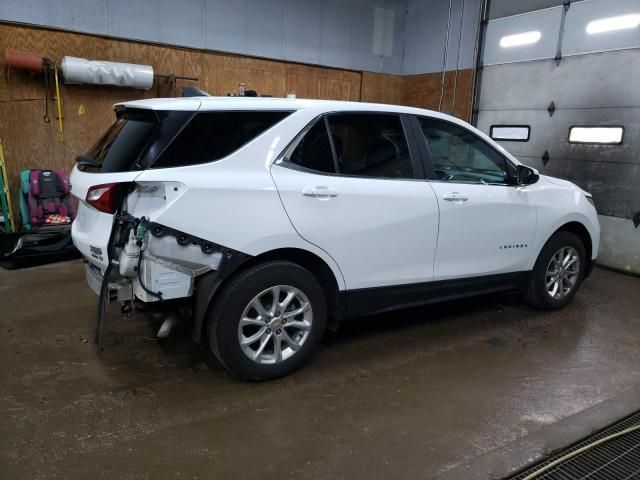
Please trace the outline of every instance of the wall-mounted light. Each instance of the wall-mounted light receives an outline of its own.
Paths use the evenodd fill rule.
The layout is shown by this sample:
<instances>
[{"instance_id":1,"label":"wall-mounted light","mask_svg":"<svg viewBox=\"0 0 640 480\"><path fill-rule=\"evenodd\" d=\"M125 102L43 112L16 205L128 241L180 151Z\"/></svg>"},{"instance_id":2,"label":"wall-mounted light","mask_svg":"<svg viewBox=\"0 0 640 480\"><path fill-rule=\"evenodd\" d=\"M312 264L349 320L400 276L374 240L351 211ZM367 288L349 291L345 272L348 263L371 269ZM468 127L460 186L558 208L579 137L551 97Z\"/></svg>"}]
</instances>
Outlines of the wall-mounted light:
<instances>
[{"instance_id":1,"label":"wall-mounted light","mask_svg":"<svg viewBox=\"0 0 640 480\"><path fill-rule=\"evenodd\" d=\"M517 34L503 36L500 40L500 47L506 48L526 45L533 44L539 41L541 37L541 31L530 31Z\"/></svg>"},{"instance_id":2,"label":"wall-mounted light","mask_svg":"<svg viewBox=\"0 0 640 480\"><path fill-rule=\"evenodd\" d=\"M594 34L620 30L636 28L640 25L640 13L629 14L620 16L603 18L589 22L586 28L586 32L590 34Z\"/></svg>"}]
</instances>

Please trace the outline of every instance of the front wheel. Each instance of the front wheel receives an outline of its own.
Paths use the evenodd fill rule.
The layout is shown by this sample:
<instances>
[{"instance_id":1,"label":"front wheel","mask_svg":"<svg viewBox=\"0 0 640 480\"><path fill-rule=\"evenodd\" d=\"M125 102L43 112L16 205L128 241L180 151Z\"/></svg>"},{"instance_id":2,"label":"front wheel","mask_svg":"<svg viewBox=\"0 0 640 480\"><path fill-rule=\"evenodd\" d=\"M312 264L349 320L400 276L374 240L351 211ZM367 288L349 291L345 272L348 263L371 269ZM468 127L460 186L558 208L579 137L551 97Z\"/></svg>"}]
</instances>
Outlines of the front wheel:
<instances>
[{"instance_id":1,"label":"front wheel","mask_svg":"<svg viewBox=\"0 0 640 480\"><path fill-rule=\"evenodd\" d=\"M319 345L326 323L326 304L323 290L310 272L297 264L283 261L273 261L253 267L235 277L221 292L214 305L209 323L209 338L212 351L223 366L233 375L248 380L267 380L287 375L297 369L312 355Z\"/></svg>"},{"instance_id":2,"label":"front wheel","mask_svg":"<svg viewBox=\"0 0 640 480\"><path fill-rule=\"evenodd\" d=\"M584 277L586 262L585 248L579 237L569 231L560 231L553 235L547 242L540 253L530 277L528 288L525 294L525 300L533 306L540 309L547 310L558 309L569 303L577 291Z\"/></svg>"}]
</instances>

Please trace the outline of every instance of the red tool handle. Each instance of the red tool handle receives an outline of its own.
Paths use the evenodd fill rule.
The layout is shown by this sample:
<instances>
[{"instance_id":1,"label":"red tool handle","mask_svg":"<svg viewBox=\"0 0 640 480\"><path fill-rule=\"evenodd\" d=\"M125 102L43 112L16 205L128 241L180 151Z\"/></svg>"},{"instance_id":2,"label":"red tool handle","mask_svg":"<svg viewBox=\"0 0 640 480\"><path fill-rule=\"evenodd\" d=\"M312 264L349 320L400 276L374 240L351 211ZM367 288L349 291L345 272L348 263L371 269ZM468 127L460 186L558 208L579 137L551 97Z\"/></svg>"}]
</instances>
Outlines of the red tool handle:
<instances>
[{"instance_id":1,"label":"red tool handle","mask_svg":"<svg viewBox=\"0 0 640 480\"><path fill-rule=\"evenodd\" d=\"M4 53L4 61L5 65L18 69L40 73L43 71L43 57L37 54L30 52L24 52L10 49L6 49Z\"/></svg>"}]
</instances>

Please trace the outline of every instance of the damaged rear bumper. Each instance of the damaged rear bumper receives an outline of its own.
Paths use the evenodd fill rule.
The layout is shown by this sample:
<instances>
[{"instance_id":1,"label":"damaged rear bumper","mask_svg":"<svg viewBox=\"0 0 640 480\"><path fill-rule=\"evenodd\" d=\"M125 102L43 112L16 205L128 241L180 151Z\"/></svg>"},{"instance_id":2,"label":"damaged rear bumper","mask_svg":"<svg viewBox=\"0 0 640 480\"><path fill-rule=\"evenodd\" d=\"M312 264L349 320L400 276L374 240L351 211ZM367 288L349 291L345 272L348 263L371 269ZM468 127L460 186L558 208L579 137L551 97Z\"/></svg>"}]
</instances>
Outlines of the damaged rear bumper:
<instances>
[{"instance_id":1,"label":"damaged rear bumper","mask_svg":"<svg viewBox=\"0 0 640 480\"><path fill-rule=\"evenodd\" d=\"M109 280L107 300L109 303L114 302L124 302L133 300L133 292L132 283L123 278L110 281ZM85 275L87 283L93 292L98 296L100 296L102 283L104 279L104 276L99 268L89 262L86 262L85 267Z\"/></svg>"},{"instance_id":2,"label":"damaged rear bumper","mask_svg":"<svg viewBox=\"0 0 640 480\"><path fill-rule=\"evenodd\" d=\"M242 253L158 223L124 214L117 217L114 226L115 255L111 261L113 266L110 275L107 301L127 301L136 298L147 303L161 300L170 300L190 297L194 294L196 279L209 272L216 273L223 265L250 257ZM92 290L99 296L104 276L104 270L100 265L96 265L89 259L86 269L86 280Z\"/></svg>"}]
</instances>

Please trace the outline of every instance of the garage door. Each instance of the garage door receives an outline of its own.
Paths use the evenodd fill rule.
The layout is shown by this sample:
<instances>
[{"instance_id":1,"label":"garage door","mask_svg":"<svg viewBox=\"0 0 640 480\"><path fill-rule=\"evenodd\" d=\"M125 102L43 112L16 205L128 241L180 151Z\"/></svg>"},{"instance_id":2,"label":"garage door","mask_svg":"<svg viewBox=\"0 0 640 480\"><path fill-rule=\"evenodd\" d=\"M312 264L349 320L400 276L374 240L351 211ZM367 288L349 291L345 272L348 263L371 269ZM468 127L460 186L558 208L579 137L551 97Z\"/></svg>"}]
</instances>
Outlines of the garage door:
<instances>
[{"instance_id":1,"label":"garage door","mask_svg":"<svg viewBox=\"0 0 640 480\"><path fill-rule=\"evenodd\" d=\"M636 0L587 0L575 2L520 2L520 11L511 0L492 0L482 51L482 74L478 100L477 126L497 140L524 163L539 169L542 173L570 180L594 195L602 227L602 239L599 263L640 274L640 163L640 2ZM549 8L530 11L531 6L541 4Z\"/></svg>"}]
</instances>

